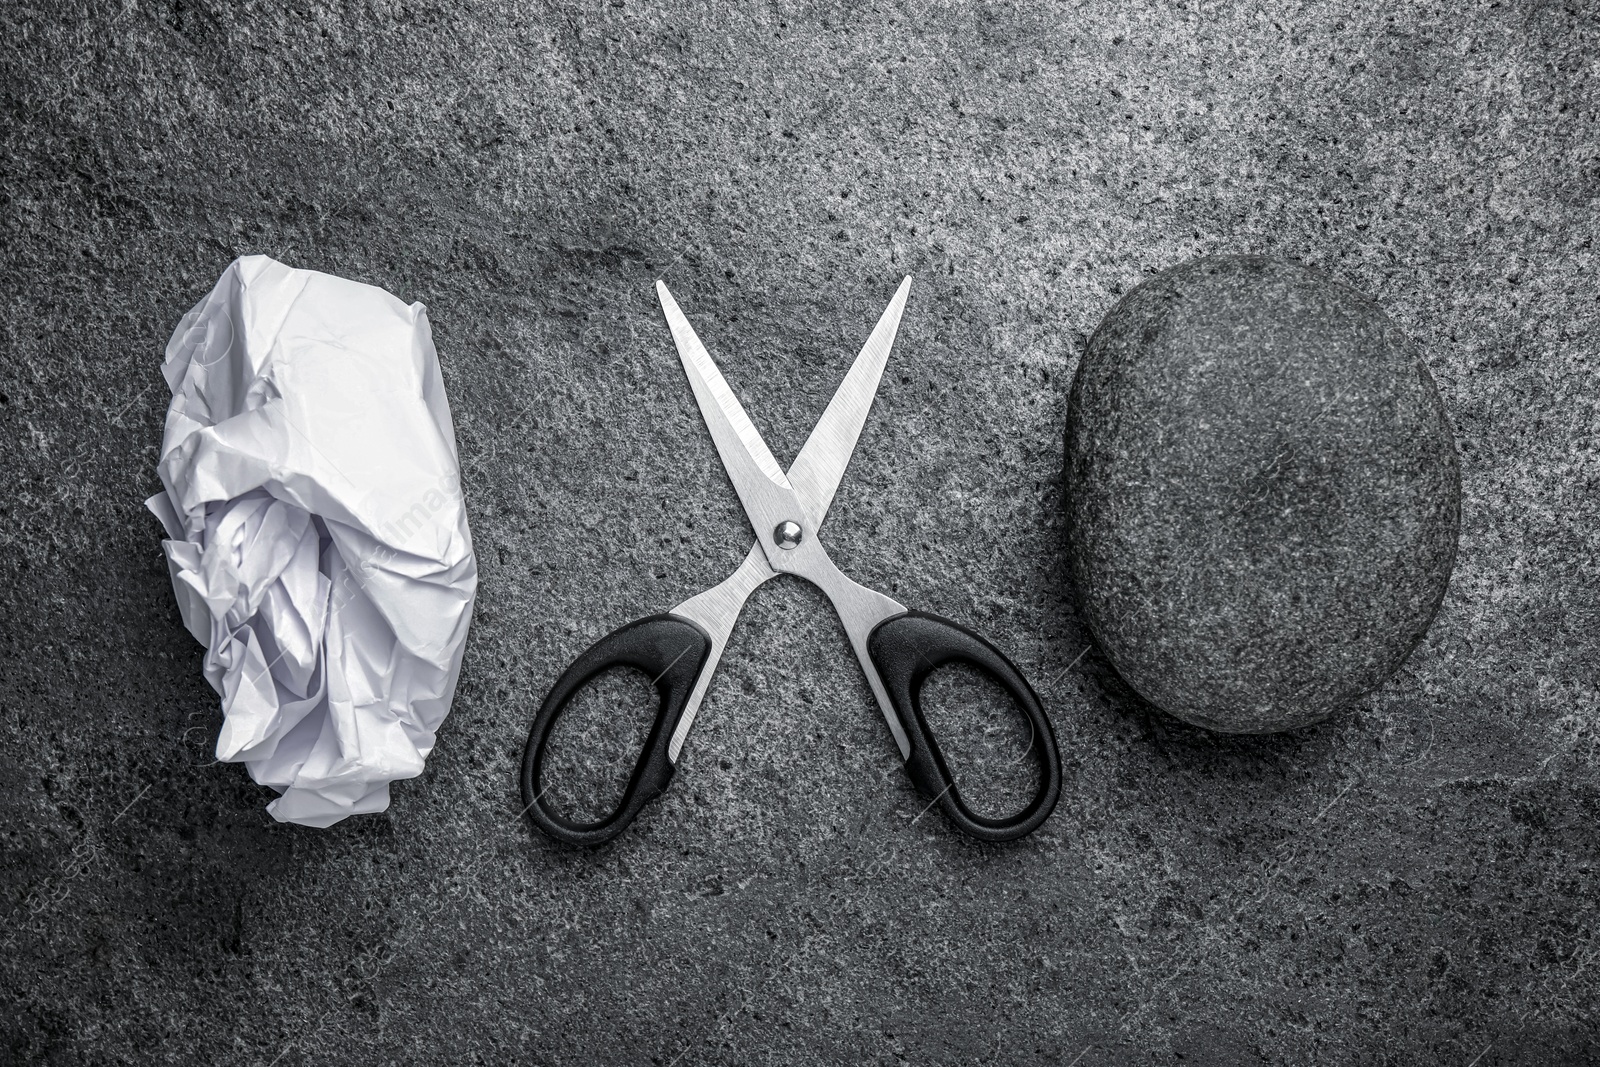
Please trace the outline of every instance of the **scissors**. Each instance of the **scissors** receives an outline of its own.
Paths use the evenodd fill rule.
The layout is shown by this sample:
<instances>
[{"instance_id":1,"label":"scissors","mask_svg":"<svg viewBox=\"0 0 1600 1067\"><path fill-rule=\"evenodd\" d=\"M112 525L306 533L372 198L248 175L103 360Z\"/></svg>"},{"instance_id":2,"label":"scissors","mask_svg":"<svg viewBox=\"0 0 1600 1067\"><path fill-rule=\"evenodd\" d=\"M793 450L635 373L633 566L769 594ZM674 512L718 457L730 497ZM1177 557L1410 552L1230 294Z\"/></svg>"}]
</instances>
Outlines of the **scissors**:
<instances>
[{"instance_id":1,"label":"scissors","mask_svg":"<svg viewBox=\"0 0 1600 1067\"><path fill-rule=\"evenodd\" d=\"M681 750L743 605L756 588L778 574L798 575L820 587L832 601L915 787L959 830L980 841L1012 841L1037 829L1050 815L1059 797L1061 769L1053 728L1032 688L1014 665L986 639L944 618L906 608L889 597L854 582L834 565L818 535L871 408L912 281L905 278L787 473L781 469L663 282L656 282L658 296L699 409L757 539L731 577L665 612L636 620L601 638L570 665L547 694L532 724L520 771L525 814L546 836L575 845L598 845L613 839L671 782ZM593 822L574 822L544 806L544 757L550 731L567 704L592 679L613 667L635 667L651 679L660 699L659 710L617 810ZM953 662L966 663L998 682L1025 714L1031 727L1030 749L1040 766L1038 792L1024 808L1009 817L988 818L968 809L923 714L920 690L932 671Z\"/></svg>"}]
</instances>

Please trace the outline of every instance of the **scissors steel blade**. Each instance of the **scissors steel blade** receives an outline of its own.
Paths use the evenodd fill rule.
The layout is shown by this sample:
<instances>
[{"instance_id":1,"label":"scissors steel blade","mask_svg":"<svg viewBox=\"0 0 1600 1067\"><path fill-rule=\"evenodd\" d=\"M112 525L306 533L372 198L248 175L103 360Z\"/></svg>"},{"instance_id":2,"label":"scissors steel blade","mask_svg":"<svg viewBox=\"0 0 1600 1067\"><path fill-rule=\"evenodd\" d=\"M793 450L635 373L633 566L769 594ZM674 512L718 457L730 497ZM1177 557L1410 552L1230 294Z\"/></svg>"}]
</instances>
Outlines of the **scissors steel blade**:
<instances>
[{"instance_id":1,"label":"scissors steel blade","mask_svg":"<svg viewBox=\"0 0 1600 1067\"><path fill-rule=\"evenodd\" d=\"M757 498L776 503L772 495L747 480L747 471L752 464L773 484L796 495L813 529L821 525L847 468L872 405L904 309L911 279L905 277L789 470L785 476L663 282L657 281L658 292L684 367L713 440L742 500ZM755 532L760 540L766 532L760 522Z\"/></svg>"},{"instance_id":2,"label":"scissors steel blade","mask_svg":"<svg viewBox=\"0 0 1600 1067\"><path fill-rule=\"evenodd\" d=\"M761 438L664 283L658 280L655 286L682 362L700 408L721 457L736 485L735 466L744 471L743 457L748 457L767 479L786 490L792 489L789 481Z\"/></svg>"},{"instance_id":3,"label":"scissors steel blade","mask_svg":"<svg viewBox=\"0 0 1600 1067\"><path fill-rule=\"evenodd\" d=\"M904 308L912 278L905 277L788 472L789 481L820 527L854 451L872 405Z\"/></svg>"}]
</instances>

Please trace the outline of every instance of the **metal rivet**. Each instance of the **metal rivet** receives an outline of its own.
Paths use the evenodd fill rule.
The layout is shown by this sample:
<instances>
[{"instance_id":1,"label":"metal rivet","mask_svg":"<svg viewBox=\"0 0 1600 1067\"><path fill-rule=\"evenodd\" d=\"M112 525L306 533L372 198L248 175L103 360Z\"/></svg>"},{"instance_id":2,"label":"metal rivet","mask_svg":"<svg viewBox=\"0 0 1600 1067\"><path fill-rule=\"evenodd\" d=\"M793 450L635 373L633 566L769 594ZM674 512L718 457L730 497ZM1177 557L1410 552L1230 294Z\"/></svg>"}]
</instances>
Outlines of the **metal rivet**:
<instances>
[{"instance_id":1,"label":"metal rivet","mask_svg":"<svg viewBox=\"0 0 1600 1067\"><path fill-rule=\"evenodd\" d=\"M776 544L785 549L794 549L800 544L803 537L802 527L796 522L786 520L780 523L775 527L773 535Z\"/></svg>"}]
</instances>

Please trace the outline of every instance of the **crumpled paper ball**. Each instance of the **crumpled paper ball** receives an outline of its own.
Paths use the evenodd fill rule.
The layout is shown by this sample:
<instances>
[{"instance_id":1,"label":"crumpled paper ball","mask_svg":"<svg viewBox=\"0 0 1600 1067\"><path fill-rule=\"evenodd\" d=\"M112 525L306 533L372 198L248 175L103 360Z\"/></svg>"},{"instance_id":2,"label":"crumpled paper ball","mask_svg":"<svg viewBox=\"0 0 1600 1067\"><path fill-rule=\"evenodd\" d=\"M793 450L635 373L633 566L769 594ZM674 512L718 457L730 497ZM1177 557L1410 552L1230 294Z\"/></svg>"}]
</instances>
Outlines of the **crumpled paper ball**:
<instances>
[{"instance_id":1,"label":"crumpled paper ball","mask_svg":"<svg viewBox=\"0 0 1600 1067\"><path fill-rule=\"evenodd\" d=\"M249 255L231 263L211 292L184 316L167 345L163 373L172 391L158 468L165 490L146 502L168 530L164 546L180 611L187 629L205 646L204 675L220 696L224 718L215 750L218 760L245 763L253 779L282 793L267 809L278 820L325 828L349 816L386 810L390 781L419 776L454 694L476 590L476 563L462 499L453 427L424 305L406 304L379 288Z\"/></svg>"}]
</instances>

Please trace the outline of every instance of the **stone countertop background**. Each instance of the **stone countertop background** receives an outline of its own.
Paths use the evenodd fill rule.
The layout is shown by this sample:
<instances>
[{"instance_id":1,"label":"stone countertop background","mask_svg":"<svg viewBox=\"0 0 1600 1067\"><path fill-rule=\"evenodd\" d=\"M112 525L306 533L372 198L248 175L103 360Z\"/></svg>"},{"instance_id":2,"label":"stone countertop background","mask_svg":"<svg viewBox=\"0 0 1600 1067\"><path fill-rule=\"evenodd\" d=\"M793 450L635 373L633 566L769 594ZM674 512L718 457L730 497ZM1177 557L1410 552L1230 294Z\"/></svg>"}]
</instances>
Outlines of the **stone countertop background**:
<instances>
[{"instance_id":1,"label":"stone countertop background","mask_svg":"<svg viewBox=\"0 0 1600 1067\"><path fill-rule=\"evenodd\" d=\"M0 9L3 548L0 695L0 1059L56 1063L1270 1063L1600 1063L1600 665L1596 232L1600 182L1600 23L1585 3L1204 3L687 5L397 2L22 2ZM1120 294L1148 274L1200 254L1231 250L1295 257L1376 297L1424 349L1456 426L1465 482L1462 545L1451 591L1427 640L1382 691L1320 727L1257 739L1213 736L1141 707L1090 652L1062 579L1059 472L1065 395L1086 337ZM154 519L145 513L168 394L158 368L169 331L234 257L251 252L369 282L429 306L457 428L482 582L458 698L423 778L395 786L392 810L320 831L274 824L242 767L211 763L218 707L174 607ZM889 374L826 531L837 561L860 581L986 631L1036 681L1058 725L1067 778L1055 818L1022 844L978 847L925 817L824 598L802 582L774 581L750 602L669 793L618 842L594 854L557 850L520 823L513 774L532 709L559 670L597 635L719 581L742 557L749 535L677 365L650 284L666 278L781 460L792 458L901 275L917 278ZM1015 738L974 710L969 689L939 721L984 796L1002 797ZM562 737L562 765L600 791L640 727L589 702Z\"/></svg>"}]
</instances>

